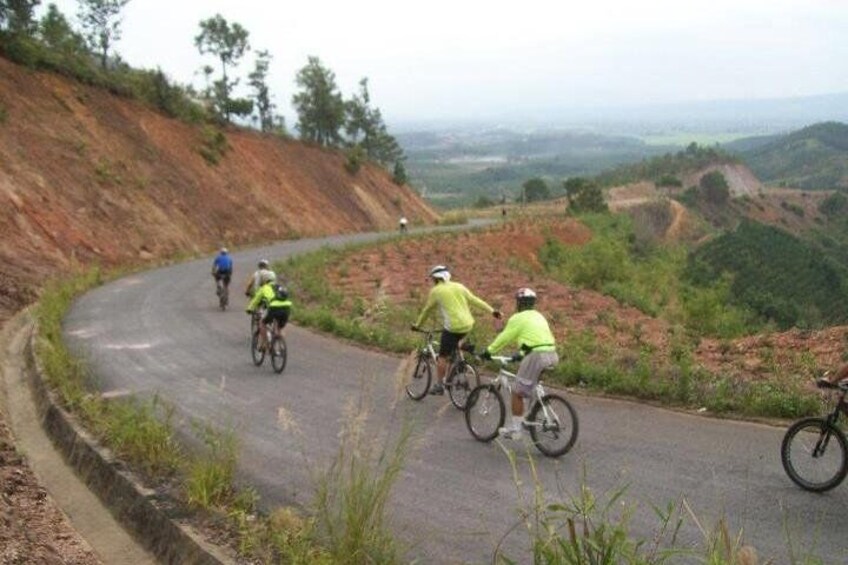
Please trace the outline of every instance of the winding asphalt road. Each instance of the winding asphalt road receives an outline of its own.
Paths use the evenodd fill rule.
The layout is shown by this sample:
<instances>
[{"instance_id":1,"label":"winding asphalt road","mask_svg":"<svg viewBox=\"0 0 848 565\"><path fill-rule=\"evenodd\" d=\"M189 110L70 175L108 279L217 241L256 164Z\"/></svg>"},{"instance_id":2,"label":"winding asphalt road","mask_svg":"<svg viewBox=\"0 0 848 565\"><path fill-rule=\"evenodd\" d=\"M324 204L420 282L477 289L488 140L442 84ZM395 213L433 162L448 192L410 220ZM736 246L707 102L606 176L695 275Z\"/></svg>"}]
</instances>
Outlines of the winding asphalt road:
<instances>
[{"instance_id":1,"label":"winding asphalt road","mask_svg":"<svg viewBox=\"0 0 848 565\"><path fill-rule=\"evenodd\" d=\"M526 453L532 454L546 500L566 500L584 484L600 497L626 486L624 501L636 505L631 521L632 532L650 538L659 523L652 508L684 499L706 529L724 516L732 533L743 529L745 541L756 547L760 556L783 564L810 552L827 563L848 564L848 483L823 496L802 492L784 476L778 454L784 429L701 417L628 402L569 395L580 415L581 433L574 450L557 461L541 458L534 448L511 442L502 445L518 454L516 472L500 446L476 443L467 432L461 415L444 396L415 403L397 394L401 359L354 347L291 325L286 331L290 354L287 368L281 376L274 375L267 364L257 369L249 360L248 319L235 292L233 309L221 313L216 307L213 284L209 275L210 258L129 276L85 294L74 305L65 322L65 335L71 347L90 361L104 394L159 395L175 405L180 427L189 435L194 420L234 429L240 441L240 479L257 487L265 505L293 504L307 507L313 498L316 473L325 468L337 452L341 422L349 411L370 406L368 434L378 445L408 417L415 421L413 450L396 485L390 507L392 528L410 546L410 555L426 563L488 562L499 542L517 562L526 562L527 534L519 524L519 508L533 497L533 481ZM330 245L376 238L377 234L288 242L235 254L238 285L261 256L276 259ZM705 539L688 514L680 536L684 545L698 546Z\"/></svg>"}]
</instances>

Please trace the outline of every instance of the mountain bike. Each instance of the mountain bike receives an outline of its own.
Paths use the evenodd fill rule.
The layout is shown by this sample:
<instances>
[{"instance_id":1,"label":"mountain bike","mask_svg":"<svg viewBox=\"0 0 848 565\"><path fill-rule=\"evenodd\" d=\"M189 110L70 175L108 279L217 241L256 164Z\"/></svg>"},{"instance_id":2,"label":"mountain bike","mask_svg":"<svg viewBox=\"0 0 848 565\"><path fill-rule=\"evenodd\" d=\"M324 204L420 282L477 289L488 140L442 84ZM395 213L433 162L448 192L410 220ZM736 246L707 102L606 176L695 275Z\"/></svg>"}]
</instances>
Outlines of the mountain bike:
<instances>
[{"instance_id":1,"label":"mountain bike","mask_svg":"<svg viewBox=\"0 0 848 565\"><path fill-rule=\"evenodd\" d=\"M428 394L437 366L438 355L437 350L439 343L433 336L441 330L429 329L415 330L423 335L423 343L417 353L415 369L405 387L407 395L414 400L421 400ZM475 368L466 361L462 350L473 350L473 346L461 344L449 359L449 365L444 385L454 406L461 410L465 409L470 390L479 385L479 377Z\"/></svg>"},{"instance_id":2,"label":"mountain bike","mask_svg":"<svg viewBox=\"0 0 848 565\"><path fill-rule=\"evenodd\" d=\"M282 373L285 368L287 361L287 344L276 319L270 324L266 324L266 339L267 349L261 347L260 330L258 326L252 334L251 343L251 351L253 362L256 366L261 366L264 361L267 352L270 357L272 368L276 374Z\"/></svg>"},{"instance_id":3,"label":"mountain bike","mask_svg":"<svg viewBox=\"0 0 848 565\"><path fill-rule=\"evenodd\" d=\"M823 492L834 488L842 482L848 473L848 441L838 422L840 413L848 414L848 402L845 397L848 392L848 382L832 383L821 379L816 382L818 387L837 394L829 394L831 402L835 398L832 410L824 416L804 418L794 423L787 431L782 442L781 451L781 461L786 472L792 481L805 490L816 492Z\"/></svg>"},{"instance_id":4,"label":"mountain bike","mask_svg":"<svg viewBox=\"0 0 848 565\"><path fill-rule=\"evenodd\" d=\"M220 276L215 275L216 285L216 294L219 300L219 308L223 311L225 311L228 305L229 293L229 277L224 275Z\"/></svg>"},{"instance_id":5,"label":"mountain bike","mask_svg":"<svg viewBox=\"0 0 848 565\"><path fill-rule=\"evenodd\" d=\"M528 429L533 443L547 457L558 457L569 451L573 446L578 436L579 428L577 413L568 401L558 394L546 392L540 380L533 390L530 409L523 426ZM500 363L500 369L495 379L488 383L477 386L469 393L465 414L466 425L474 438L482 442L489 442L498 436L500 430L504 425L516 375L506 369L506 365L514 359L508 356L492 356L492 360Z\"/></svg>"}]
</instances>

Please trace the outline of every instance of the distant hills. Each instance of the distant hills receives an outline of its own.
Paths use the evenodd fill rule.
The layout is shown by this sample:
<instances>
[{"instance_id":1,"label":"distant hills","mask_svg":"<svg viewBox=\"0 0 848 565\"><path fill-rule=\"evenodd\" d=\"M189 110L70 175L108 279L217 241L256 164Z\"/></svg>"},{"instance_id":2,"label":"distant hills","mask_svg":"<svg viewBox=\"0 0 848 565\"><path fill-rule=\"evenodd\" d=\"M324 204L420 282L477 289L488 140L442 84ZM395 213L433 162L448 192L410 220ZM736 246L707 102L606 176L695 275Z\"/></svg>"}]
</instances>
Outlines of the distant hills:
<instances>
[{"instance_id":1,"label":"distant hills","mask_svg":"<svg viewBox=\"0 0 848 565\"><path fill-rule=\"evenodd\" d=\"M837 122L824 122L812 125L783 136L768 136L743 139L724 145L727 149L739 155L762 181L782 186L812 190L830 190L835 189L848 190L848 124Z\"/></svg>"}]
</instances>

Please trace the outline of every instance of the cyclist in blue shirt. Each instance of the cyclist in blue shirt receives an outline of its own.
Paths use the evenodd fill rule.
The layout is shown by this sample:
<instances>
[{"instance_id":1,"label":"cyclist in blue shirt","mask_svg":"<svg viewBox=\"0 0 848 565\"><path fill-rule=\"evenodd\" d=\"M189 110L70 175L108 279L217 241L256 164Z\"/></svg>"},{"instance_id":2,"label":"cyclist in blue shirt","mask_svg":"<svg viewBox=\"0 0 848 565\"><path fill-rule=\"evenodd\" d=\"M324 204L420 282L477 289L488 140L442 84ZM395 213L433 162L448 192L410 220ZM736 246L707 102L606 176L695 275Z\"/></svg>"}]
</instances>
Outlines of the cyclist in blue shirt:
<instances>
[{"instance_id":1,"label":"cyclist in blue shirt","mask_svg":"<svg viewBox=\"0 0 848 565\"><path fill-rule=\"evenodd\" d=\"M222 288L228 288L231 278L233 270L233 262L226 247L222 247L214 260L212 268L212 275L216 281L217 293L220 296Z\"/></svg>"}]
</instances>

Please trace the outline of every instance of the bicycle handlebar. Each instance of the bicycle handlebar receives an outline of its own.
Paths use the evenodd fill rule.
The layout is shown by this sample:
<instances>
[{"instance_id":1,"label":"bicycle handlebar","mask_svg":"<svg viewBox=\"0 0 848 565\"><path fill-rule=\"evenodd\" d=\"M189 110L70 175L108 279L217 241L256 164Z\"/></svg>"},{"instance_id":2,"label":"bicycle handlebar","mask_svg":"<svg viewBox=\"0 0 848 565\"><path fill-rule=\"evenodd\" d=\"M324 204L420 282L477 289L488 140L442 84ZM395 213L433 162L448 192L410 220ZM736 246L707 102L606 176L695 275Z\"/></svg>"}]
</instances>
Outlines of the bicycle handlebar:
<instances>
[{"instance_id":1,"label":"bicycle handlebar","mask_svg":"<svg viewBox=\"0 0 848 565\"><path fill-rule=\"evenodd\" d=\"M843 392L848 392L848 380L845 380L834 383L824 379L818 379L816 382L818 388L835 390L837 389Z\"/></svg>"}]
</instances>

